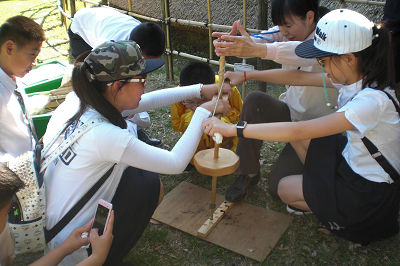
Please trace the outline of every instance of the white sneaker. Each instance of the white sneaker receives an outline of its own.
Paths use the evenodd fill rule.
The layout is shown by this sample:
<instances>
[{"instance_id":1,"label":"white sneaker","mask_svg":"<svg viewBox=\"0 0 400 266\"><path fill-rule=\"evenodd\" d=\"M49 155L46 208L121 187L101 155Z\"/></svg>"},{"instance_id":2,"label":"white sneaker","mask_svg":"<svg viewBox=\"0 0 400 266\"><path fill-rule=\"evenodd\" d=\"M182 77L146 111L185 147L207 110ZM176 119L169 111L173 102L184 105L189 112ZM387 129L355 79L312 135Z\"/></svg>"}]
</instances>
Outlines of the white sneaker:
<instances>
[{"instance_id":1,"label":"white sneaker","mask_svg":"<svg viewBox=\"0 0 400 266\"><path fill-rule=\"evenodd\" d=\"M312 212L310 211L305 211L294 207L289 205L286 205L286 209L289 214L298 215L305 215L312 214Z\"/></svg>"}]
</instances>

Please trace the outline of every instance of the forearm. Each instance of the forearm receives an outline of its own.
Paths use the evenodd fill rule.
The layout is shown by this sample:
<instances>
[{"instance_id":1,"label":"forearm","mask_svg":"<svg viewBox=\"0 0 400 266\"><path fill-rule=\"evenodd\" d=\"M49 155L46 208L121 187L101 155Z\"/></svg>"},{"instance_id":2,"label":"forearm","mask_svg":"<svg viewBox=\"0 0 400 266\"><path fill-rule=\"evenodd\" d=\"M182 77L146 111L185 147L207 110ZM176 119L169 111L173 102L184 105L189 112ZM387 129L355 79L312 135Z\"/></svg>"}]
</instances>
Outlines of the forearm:
<instances>
[{"instance_id":1,"label":"forearm","mask_svg":"<svg viewBox=\"0 0 400 266\"><path fill-rule=\"evenodd\" d=\"M257 124L248 124L243 131L243 136L246 138L256 139L268 141L287 142L291 142L295 141L315 138L327 136L343 132L354 128L352 124L346 119L343 112L335 113L319 118L305 121L293 122L281 122ZM219 123L215 129L210 133L220 132L225 136L237 136L236 125L224 124Z\"/></svg>"},{"instance_id":2,"label":"forearm","mask_svg":"<svg viewBox=\"0 0 400 266\"><path fill-rule=\"evenodd\" d=\"M123 111L122 115L126 116L163 107L188 99L195 98L200 98L201 94L200 85L196 83L196 85L185 86L181 87L175 87L166 89L156 90L142 95L142 99L140 100L139 105L136 109L128 110Z\"/></svg>"},{"instance_id":3,"label":"forearm","mask_svg":"<svg viewBox=\"0 0 400 266\"><path fill-rule=\"evenodd\" d=\"M294 41L287 41L283 42L279 42L269 43L264 44L268 51L266 55L263 59L272 60L278 63L283 65L296 66L296 67L301 66L312 66L317 63L315 58L310 59L299 57L295 52L296 47L302 42Z\"/></svg>"},{"instance_id":4,"label":"forearm","mask_svg":"<svg viewBox=\"0 0 400 266\"><path fill-rule=\"evenodd\" d=\"M270 70L246 72L246 80L254 80L271 83L284 85L305 86L314 86L321 87L323 86L322 73L301 71L299 70L270 69ZM330 81L325 77L327 86L332 87Z\"/></svg>"},{"instance_id":5,"label":"forearm","mask_svg":"<svg viewBox=\"0 0 400 266\"><path fill-rule=\"evenodd\" d=\"M202 133L201 125L204 120L209 117L210 112L198 106L189 125L189 126L171 151L166 150L154 147L135 139L131 141L121 158L121 162L134 167L163 174L178 174L183 171L193 156L203 132ZM155 170L155 166L157 166L157 170Z\"/></svg>"},{"instance_id":6,"label":"forearm","mask_svg":"<svg viewBox=\"0 0 400 266\"><path fill-rule=\"evenodd\" d=\"M70 254L70 253L67 248L66 248L62 245L60 245L42 257L38 260L29 265L31 266L54 265L55 265L59 264L64 258L66 256Z\"/></svg>"},{"instance_id":7,"label":"forearm","mask_svg":"<svg viewBox=\"0 0 400 266\"><path fill-rule=\"evenodd\" d=\"M249 125L243 130L244 137L269 141L288 142L323 137L340 133L354 128L352 124L346 119L343 111L338 113L334 113L323 117L305 121L293 122L281 122L275 123L255 124Z\"/></svg>"},{"instance_id":8,"label":"forearm","mask_svg":"<svg viewBox=\"0 0 400 266\"><path fill-rule=\"evenodd\" d=\"M92 254L92 255L87 258L78 264L76 265L79 266L98 266L103 264L105 260L105 258L101 258Z\"/></svg>"}]
</instances>

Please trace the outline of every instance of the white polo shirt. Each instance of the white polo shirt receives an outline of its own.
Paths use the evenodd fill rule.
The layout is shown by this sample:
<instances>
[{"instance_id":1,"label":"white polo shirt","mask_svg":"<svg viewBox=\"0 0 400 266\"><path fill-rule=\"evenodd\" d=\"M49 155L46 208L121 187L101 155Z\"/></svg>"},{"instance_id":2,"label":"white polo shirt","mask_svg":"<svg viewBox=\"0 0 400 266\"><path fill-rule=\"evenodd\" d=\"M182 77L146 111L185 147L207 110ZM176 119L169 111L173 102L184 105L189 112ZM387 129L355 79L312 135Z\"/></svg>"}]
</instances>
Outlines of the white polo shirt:
<instances>
[{"instance_id":1,"label":"white polo shirt","mask_svg":"<svg viewBox=\"0 0 400 266\"><path fill-rule=\"evenodd\" d=\"M15 157L25 152L33 149L33 143L29 123L22 110L14 91L16 88L16 82L2 70L0 66L0 161L8 161L13 157Z\"/></svg>"},{"instance_id":2,"label":"white polo shirt","mask_svg":"<svg viewBox=\"0 0 400 266\"><path fill-rule=\"evenodd\" d=\"M393 103L384 92L370 88L365 88L361 90L362 86L361 80L356 83L346 86L342 86L339 90L339 96L338 101L340 105L344 105L336 112L345 112L345 117L356 129L346 131L348 142L343 150L342 154L345 159L354 172L371 181L392 183L393 181L390 177L372 157L367 149L361 139L365 136L375 145L393 167L400 173L400 119Z\"/></svg>"},{"instance_id":3,"label":"white polo shirt","mask_svg":"<svg viewBox=\"0 0 400 266\"><path fill-rule=\"evenodd\" d=\"M71 24L70 28L72 32L80 36L88 44L93 48L107 41L114 40L118 41L121 40L128 40L133 29L141 23L140 21L128 15L123 14L111 8L105 7L96 7L92 8L84 8L79 10L75 15Z\"/></svg>"}]
</instances>

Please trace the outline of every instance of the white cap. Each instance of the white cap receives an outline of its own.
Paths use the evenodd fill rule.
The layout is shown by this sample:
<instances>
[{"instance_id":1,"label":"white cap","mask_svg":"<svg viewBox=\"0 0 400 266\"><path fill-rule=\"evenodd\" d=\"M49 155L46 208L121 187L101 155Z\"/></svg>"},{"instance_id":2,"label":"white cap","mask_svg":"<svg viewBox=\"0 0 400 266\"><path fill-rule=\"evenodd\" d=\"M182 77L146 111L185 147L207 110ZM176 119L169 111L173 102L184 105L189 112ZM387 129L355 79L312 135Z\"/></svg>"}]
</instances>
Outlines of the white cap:
<instances>
[{"instance_id":1,"label":"white cap","mask_svg":"<svg viewBox=\"0 0 400 266\"><path fill-rule=\"evenodd\" d=\"M337 9L328 13L319 20L316 27L314 39L302 43L296 47L296 54L301 57L308 58L316 58L341 54L353 53L364 50L372 44L373 36L373 29L374 23L359 13L348 9Z\"/></svg>"}]
</instances>

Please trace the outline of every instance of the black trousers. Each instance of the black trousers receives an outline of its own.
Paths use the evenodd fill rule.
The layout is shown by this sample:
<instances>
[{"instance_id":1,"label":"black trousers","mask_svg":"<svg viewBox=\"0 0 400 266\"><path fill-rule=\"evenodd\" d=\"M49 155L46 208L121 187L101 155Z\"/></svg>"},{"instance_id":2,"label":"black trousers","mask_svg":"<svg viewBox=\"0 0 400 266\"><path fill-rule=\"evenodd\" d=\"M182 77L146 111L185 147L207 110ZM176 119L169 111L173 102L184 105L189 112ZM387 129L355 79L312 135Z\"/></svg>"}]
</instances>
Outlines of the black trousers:
<instances>
[{"instance_id":1,"label":"black trousers","mask_svg":"<svg viewBox=\"0 0 400 266\"><path fill-rule=\"evenodd\" d=\"M267 94L260 91L254 91L245 98L242 109L241 119L251 124L278 122L291 121L290 112L288 106L283 102ZM287 144L274 165L268 179L268 187L271 195L277 196L277 189L280 179L288 175L301 174L303 169L303 166L295 151L290 144ZM237 154L240 158L239 174L255 174L259 172L260 166L260 150L262 145L262 141L253 139L239 138L237 149Z\"/></svg>"},{"instance_id":2,"label":"black trousers","mask_svg":"<svg viewBox=\"0 0 400 266\"><path fill-rule=\"evenodd\" d=\"M84 52L93 50L92 49L92 47L85 42L78 34L73 33L69 26L68 30L68 34L70 42L71 54L74 58L75 59L81 54Z\"/></svg>"},{"instance_id":3,"label":"black trousers","mask_svg":"<svg viewBox=\"0 0 400 266\"><path fill-rule=\"evenodd\" d=\"M158 174L131 167L128 167L124 172L112 201L114 212L113 242L106 261L104 265L120 265L123 259L135 245L147 226L158 204L160 189L160 180Z\"/></svg>"}]
</instances>

